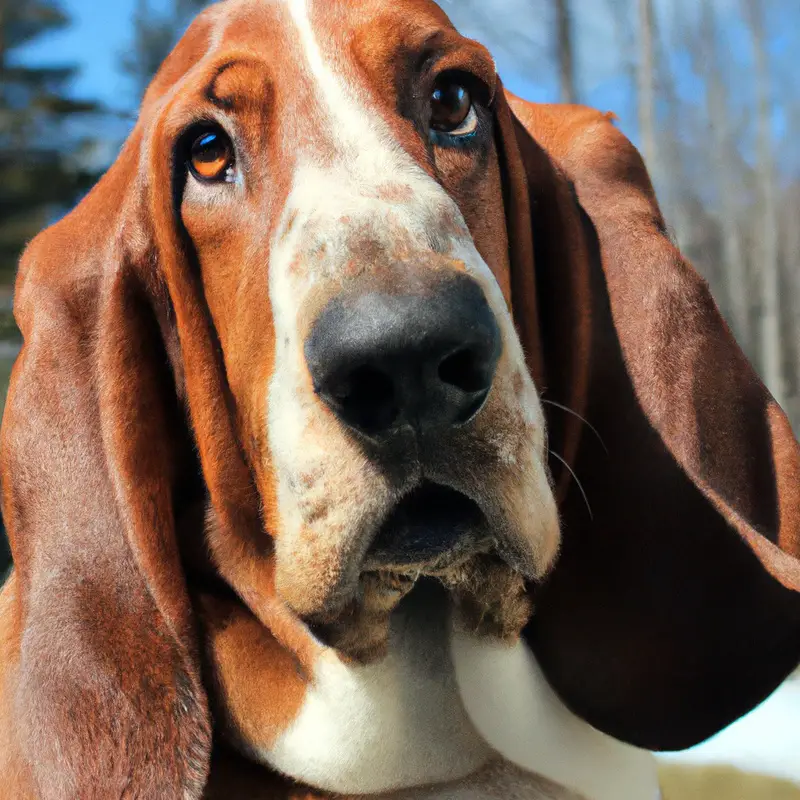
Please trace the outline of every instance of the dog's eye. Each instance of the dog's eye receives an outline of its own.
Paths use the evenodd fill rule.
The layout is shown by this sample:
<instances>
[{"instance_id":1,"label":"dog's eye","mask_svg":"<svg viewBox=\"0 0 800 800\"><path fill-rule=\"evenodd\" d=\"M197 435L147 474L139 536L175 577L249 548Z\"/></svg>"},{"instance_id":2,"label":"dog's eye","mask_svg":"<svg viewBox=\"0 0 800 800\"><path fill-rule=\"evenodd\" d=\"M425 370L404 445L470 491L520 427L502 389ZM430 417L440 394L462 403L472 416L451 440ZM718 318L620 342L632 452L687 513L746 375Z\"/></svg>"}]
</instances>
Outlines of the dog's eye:
<instances>
[{"instance_id":1,"label":"dog's eye","mask_svg":"<svg viewBox=\"0 0 800 800\"><path fill-rule=\"evenodd\" d=\"M196 178L207 181L230 180L232 177L234 161L234 154L232 142L226 134L220 130L208 130L197 136L190 149L189 165Z\"/></svg>"},{"instance_id":2,"label":"dog's eye","mask_svg":"<svg viewBox=\"0 0 800 800\"><path fill-rule=\"evenodd\" d=\"M437 82L431 94L431 128L434 132L446 134L455 137L462 137L474 134L478 126L478 118L470 91L453 76L443 75Z\"/></svg>"}]
</instances>

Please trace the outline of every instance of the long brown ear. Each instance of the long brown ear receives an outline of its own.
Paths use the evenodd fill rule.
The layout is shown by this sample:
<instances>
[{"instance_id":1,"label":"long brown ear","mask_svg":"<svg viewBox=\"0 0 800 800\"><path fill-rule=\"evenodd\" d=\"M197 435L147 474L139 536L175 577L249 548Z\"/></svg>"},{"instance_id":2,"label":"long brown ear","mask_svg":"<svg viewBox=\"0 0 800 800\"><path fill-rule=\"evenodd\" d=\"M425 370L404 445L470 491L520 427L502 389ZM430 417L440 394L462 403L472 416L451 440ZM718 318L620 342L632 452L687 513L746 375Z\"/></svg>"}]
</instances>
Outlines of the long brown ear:
<instances>
[{"instance_id":1,"label":"long brown ear","mask_svg":"<svg viewBox=\"0 0 800 800\"><path fill-rule=\"evenodd\" d=\"M159 275L160 253L151 210L161 192L170 197L170 185L148 180L144 122L139 124L115 166L74 213L35 240L23 258L14 306L25 343L14 370L2 431L3 508L16 565L18 663L13 678L14 735L35 781L35 795L42 798L107 797L200 798L210 755L210 726L189 601L175 535L176 518L188 486L197 475L183 407L176 398L177 344L167 292Z\"/></svg>"},{"instance_id":2,"label":"long brown ear","mask_svg":"<svg viewBox=\"0 0 800 800\"><path fill-rule=\"evenodd\" d=\"M724 727L766 697L800 661L800 451L785 416L754 373L719 314L707 286L670 242L641 157L605 114L578 107L536 107L511 97L509 107L500 97L499 134L507 170L523 170L528 195L507 206L531 209L532 245L521 248L512 240L512 273L534 272L539 329L527 348L539 348L551 436L583 489L556 460L562 488L563 547L556 570L537 594L535 618L526 632L552 685L579 715L616 737L650 749L678 749L692 745ZM518 175L507 175L509 186L523 183ZM515 311L531 301L514 297ZM583 416L593 431L569 411Z\"/></svg>"}]
</instances>

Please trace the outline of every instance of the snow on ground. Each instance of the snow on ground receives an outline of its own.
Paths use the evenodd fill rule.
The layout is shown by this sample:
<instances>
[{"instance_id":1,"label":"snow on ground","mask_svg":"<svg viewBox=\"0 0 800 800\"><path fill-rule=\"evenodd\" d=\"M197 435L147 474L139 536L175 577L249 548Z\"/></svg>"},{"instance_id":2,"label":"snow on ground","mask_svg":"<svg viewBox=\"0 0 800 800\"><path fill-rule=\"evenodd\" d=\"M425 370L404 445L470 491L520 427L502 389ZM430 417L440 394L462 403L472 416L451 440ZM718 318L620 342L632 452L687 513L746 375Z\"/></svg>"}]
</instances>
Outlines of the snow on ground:
<instances>
[{"instance_id":1,"label":"snow on ground","mask_svg":"<svg viewBox=\"0 0 800 800\"><path fill-rule=\"evenodd\" d=\"M675 753L658 755L665 761L698 764L729 764L744 770L791 780L800 785L800 677L796 677L784 684L760 706L709 740L691 749Z\"/></svg>"}]
</instances>

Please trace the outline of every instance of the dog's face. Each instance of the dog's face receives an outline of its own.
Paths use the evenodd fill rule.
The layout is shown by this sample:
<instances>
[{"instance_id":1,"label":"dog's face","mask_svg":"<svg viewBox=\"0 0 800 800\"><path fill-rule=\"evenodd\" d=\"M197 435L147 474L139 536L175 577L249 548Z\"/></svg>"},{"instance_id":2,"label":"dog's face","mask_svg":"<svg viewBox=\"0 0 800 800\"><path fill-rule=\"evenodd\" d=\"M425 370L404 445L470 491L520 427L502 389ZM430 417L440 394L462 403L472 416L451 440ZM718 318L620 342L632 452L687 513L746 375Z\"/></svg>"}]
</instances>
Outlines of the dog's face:
<instances>
[{"instance_id":1,"label":"dog's face","mask_svg":"<svg viewBox=\"0 0 800 800\"><path fill-rule=\"evenodd\" d=\"M492 108L496 78L493 60L481 46L458 35L441 11L426 0L337 3L252 1L226 11L226 26L215 29L214 53L198 64L168 119L180 178L179 215L196 254L208 306L217 331L244 447L264 503L266 528L275 540L277 590L286 603L304 618L331 622L376 585L389 606L421 574L436 574L454 588L479 585L487 570L530 580L545 573L557 550L559 525L547 475L544 419L509 310L508 246Z\"/></svg>"}]
</instances>

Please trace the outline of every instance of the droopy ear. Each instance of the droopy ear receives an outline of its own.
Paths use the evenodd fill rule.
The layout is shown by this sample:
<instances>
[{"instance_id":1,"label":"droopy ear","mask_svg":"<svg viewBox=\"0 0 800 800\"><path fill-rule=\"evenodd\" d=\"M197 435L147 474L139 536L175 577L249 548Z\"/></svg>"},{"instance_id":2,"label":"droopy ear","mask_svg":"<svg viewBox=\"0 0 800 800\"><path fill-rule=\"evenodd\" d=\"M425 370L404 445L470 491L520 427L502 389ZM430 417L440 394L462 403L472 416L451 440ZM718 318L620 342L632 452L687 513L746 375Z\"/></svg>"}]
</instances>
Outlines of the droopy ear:
<instances>
[{"instance_id":1,"label":"droopy ear","mask_svg":"<svg viewBox=\"0 0 800 800\"><path fill-rule=\"evenodd\" d=\"M151 217L152 200L138 176L143 132L140 124L114 167L75 212L35 240L23 258L14 307L25 343L14 370L2 430L3 509L16 563L18 660L13 701L19 747L34 776L37 798L118 797L200 798L206 777L210 750L210 726L188 597L175 536L176 511L191 476L181 470L194 462L184 411L177 399L174 369L177 347L168 296L157 271L159 255ZM169 185L150 190L170 194Z\"/></svg>"},{"instance_id":2,"label":"droopy ear","mask_svg":"<svg viewBox=\"0 0 800 800\"><path fill-rule=\"evenodd\" d=\"M719 314L707 286L670 242L641 157L605 114L578 107L545 107L499 98L499 141L507 168L506 183L517 195L508 204L512 232L525 224L512 216L528 206L529 246L512 240L513 286L522 286L527 296L513 295L515 316L535 302L539 328L533 333L521 325L548 411L552 445L564 457L585 491L557 461L554 466L562 493L563 546L555 571L536 596L536 614L526 633L550 681L570 707L595 726L619 738L650 749L680 749L707 738L764 699L800 661L800 451L785 416L754 373ZM583 416L592 430L562 406Z\"/></svg>"}]
</instances>

